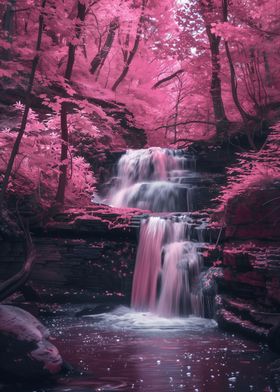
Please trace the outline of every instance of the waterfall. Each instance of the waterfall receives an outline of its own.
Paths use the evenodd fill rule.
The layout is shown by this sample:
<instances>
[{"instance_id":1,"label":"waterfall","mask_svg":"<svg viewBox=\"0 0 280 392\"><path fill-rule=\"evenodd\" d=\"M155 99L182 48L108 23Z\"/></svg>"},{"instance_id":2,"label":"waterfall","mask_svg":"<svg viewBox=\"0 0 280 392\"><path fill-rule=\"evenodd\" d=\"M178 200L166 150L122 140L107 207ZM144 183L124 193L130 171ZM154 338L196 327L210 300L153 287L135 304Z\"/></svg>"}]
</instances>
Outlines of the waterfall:
<instances>
[{"instance_id":1,"label":"waterfall","mask_svg":"<svg viewBox=\"0 0 280 392\"><path fill-rule=\"evenodd\" d=\"M118 163L117 176L115 180L115 184L107 196L106 201L110 205L118 207L135 207L148 210L155 212L162 212L189 211L194 209L192 201L193 186L182 180L195 175L194 169L195 161L193 156L186 157L181 152L153 147L153 148L138 150L128 150L120 159Z\"/></svg>"},{"instance_id":2,"label":"waterfall","mask_svg":"<svg viewBox=\"0 0 280 392\"><path fill-rule=\"evenodd\" d=\"M165 219L158 217L151 217L142 221L133 282L132 297L131 306L139 311L148 310L165 317L193 314L197 316L203 316L203 297L199 288L199 280L202 264L202 260L198 253L196 244L190 241L185 240L188 227L187 223L183 221L176 222L171 219Z\"/></svg>"},{"instance_id":3,"label":"waterfall","mask_svg":"<svg viewBox=\"0 0 280 392\"><path fill-rule=\"evenodd\" d=\"M197 251L197 244L190 240L192 227L189 215L172 216L174 217L151 216L141 221L140 234L133 283L131 305L137 310L151 311L165 317L193 314L197 316L203 316L203 297L198 284L202 266L201 258ZM120 159L118 163L118 172L114 187L110 191L106 201L111 205L121 207L135 207L156 212L165 212L192 211L195 207L195 189L193 185L197 178L194 158L181 152L156 147L142 150L128 150Z\"/></svg>"}]
</instances>

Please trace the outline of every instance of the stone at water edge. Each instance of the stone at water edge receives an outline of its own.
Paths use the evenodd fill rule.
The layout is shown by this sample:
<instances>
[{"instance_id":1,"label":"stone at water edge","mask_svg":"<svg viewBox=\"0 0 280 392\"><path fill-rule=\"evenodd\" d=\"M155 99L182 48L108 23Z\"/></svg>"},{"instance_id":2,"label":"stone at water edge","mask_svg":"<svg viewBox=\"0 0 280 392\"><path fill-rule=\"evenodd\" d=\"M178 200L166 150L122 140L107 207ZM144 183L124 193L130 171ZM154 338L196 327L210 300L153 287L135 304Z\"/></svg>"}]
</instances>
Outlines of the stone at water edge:
<instances>
[{"instance_id":1,"label":"stone at water edge","mask_svg":"<svg viewBox=\"0 0 280 392\"><path fill-rule=\"evenodd\" d=\"M56 347L47 340L50 336L48 329L44 325L28 312L16 307L8 305L0 305L0 376L2 371L6 377L7 373L21 378L32 379L42 377L49 377L59 373L62 369L63 365L63 361Z\"/></svg>"}]
</instances>

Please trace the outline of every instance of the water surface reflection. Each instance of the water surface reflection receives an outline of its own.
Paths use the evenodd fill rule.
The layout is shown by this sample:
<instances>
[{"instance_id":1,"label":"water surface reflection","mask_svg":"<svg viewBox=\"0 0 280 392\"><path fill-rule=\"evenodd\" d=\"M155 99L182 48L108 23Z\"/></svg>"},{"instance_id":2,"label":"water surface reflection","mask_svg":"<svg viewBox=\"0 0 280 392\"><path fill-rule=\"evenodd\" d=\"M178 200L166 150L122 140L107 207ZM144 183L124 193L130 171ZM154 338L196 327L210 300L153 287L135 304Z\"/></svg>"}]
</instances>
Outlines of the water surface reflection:
<instances>
[{"instance_id":1,"label":"water surface reflection","mask_svg":"<svg viewBox=\"0 0 280 392\"><path fill-rule=\"evenodd\" d=\"M223 391L256 391L273 390L269 380L269 363L275 358L267 349L256 343L244 340L231 335L221 333L217 328L214 321L192 317L186 318L165 319L146 313L137 313L123 307L119 307L114 312L77 319L69 318L55 320L56 342L64 356L73 364L79 368L82 376L88 374L86 378L63 380L63 384L68 386L68 391L79 391L81 381L88 383L87 390L112 391L110 390L155 392L174 391L216 392ZM93 376L94 382L88 379L89 375Z\"/></svg>"},{"instance_id":2,"label":"water surface reflection","mask_svg":"<svg viewBox=\"0 0 280 392\"><path fill-rule=\"evenodd\" d=\"M116 391L170 392L185 391L199 392L254 391L276 391L270 378L269 365L276 357L263 346L219 331L214 321L192 317L184 319L165 319L145 313L136 313L122 306L111 313L80 317L65 315L45 320L53 335L57 346L65 359L78 369L78 374L61 378L57 386L13 389L3 388L2 392L71 392Z\"/></svg>"}]
</instances>

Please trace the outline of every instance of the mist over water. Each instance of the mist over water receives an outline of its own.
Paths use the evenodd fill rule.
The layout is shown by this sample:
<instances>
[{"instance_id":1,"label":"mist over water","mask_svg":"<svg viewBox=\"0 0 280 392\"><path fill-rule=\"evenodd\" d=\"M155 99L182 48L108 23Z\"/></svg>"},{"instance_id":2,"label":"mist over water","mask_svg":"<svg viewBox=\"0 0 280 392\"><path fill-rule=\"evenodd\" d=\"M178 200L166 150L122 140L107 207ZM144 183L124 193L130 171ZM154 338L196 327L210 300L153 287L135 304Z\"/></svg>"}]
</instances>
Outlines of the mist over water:
<instances>
[{"instance_id":1,"label":"mist over water","mask_svg":"<svg viewBox=\"0 0 280 392\"><path fill-rule=\"evenodd\" d=\"M113 331L117 332L122 331L131 332L133 331L139 333L148 334L156 332L166 333L168 332L184 332L195 333L209 330L217 327L216 321L193 316L189 317L164 317L151 312L146 312L136 311L132 309L124 306L120 306L111 312L87 316L84 320L88 320L88 325L92 325L94 322L94 327L106 330L107 331Z\"/></svg>"}]
</instances>

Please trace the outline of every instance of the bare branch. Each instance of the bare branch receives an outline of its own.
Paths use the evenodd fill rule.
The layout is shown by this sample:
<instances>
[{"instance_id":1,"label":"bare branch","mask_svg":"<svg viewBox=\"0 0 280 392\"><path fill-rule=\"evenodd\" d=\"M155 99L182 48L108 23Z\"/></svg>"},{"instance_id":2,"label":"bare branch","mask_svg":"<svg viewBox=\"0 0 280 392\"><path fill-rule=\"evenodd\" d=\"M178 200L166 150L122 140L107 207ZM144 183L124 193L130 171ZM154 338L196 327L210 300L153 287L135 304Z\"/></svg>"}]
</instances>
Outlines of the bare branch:
<instances>
[{"instance_id":1,"label":"bare branch","mask_svg":"<svg viewBox=\"0 0 280 392\"><path fill-rule=\"evenodd\" d=\"M156 130L158 130L164 128L170 128L181 125L185 125L194 123L203 124L211 125L216 126L216 122L205 121L201 120L190 120L186 121L173 124L161 126L155 129Z\"/></svg>"},{"instance_id":2,"label":"bare branch","mask_svg":"<svg viewBox=\"0 0 280 392\"><path fill-rule=\"evenodd\" d=\"M174 144L182 142L188 143L189 142L193 142L197 141L194 139L184 138L180 138L182 139L177 139L177 140L170 143L170 144Z\"/></svg>"},{"instance_id":3,"label":"bare branch","mask_svg":"<svg viewBox=\"0 0 280 392\"><path fill-rule=\"evenodd\" d=\"M179 70L170 75L169 76L162 79L155 83L152 88L154 89L158 87L162 84L176 77L180 74L184 72L185 72L185 71L181 69L182 70Z\"/></svg>"}]
</instances>

